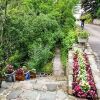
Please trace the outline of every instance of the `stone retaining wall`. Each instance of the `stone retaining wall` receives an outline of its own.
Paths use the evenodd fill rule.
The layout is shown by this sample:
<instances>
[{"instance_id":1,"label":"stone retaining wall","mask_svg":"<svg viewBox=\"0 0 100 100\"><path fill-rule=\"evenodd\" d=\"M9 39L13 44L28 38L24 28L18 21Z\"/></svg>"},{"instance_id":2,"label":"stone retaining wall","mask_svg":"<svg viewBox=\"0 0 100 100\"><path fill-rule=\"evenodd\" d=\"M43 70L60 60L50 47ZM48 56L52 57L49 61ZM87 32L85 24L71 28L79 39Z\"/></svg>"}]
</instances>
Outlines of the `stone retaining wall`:
<instances>
[{"instance_id":1,"label":"stone retaining wall","mask_svg":"<svg viewBox=\"0 0 100 100\"><path fill-rule=\"evenodd\" d=\"M93 24L100 25L100 19L94 19L93 22Z\"/></svg>"},{"instance_id":2,"label":"stone retaining wall","mask_svg":"<svg viewBox=\"0 0 100 100\"><path fill-rule=\"evenodd\" d=\"M72 88L73 76L73 68L72 70L73 62L73 58L72 60L73 56L73 51L69 51L68 60L67 72L68 80L68 94L72 95Z\"/></svg>"}]
</instances>

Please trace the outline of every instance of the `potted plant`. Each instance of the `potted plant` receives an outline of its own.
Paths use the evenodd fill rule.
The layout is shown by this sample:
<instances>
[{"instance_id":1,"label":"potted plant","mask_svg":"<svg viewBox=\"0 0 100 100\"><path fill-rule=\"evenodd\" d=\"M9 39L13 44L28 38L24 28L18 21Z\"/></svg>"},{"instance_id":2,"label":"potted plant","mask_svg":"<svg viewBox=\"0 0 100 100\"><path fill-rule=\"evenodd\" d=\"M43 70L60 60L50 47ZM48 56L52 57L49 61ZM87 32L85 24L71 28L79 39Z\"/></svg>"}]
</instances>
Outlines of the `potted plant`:
<instances>
[{"instance_id":1,"label":"potted plant","mask_svg":"<svg viewBox=\"0 0 100 100\"><path fill-rule=\"evenodd\" d=\"M10 64L8 64L5 69L5 80L8 82L14 82L15 80L15 72L13 66Z\"/></svg>"},{"instance_id":2,"label":"potted plant","mask_svg":"<svg viewBox=\"0 0 100 100\"><path fill-rule=\"evenodd\" d=\"M78 42L81 43L86 43L88 40L89 33L83 30L79 32L78 37Z\"/></svg>"},{"instance_id":3,"label":"potted plant","mask_svg":"<svg viewBox=\"0 0 100 100\"><path fill-rule=\"evenodd\" d=\"M29 80L30 78L30 72L26 66L23 66L24 73L25 77L25 80Z\"/></svg>"},{"instance_id":4,"label":"potted plant","mask_svg":"<svg viewBox=\"0 0 100 100\"><path fill-rule=\"evenodd\" d=\"M36 69L31 69L30 72L30 78L36 78Z\"/></svg>"},{"instance_id":5,"label":"potted plant","mask_svg":"<svg viewBox=\"0 0 100 100\"><path fill-rule=\"evenodd\" d=\"M22 69L21 67L17 69L16 72L16 80L19 81L23 81L25 79L23 67Z\"/></svg>"}]
</instances>

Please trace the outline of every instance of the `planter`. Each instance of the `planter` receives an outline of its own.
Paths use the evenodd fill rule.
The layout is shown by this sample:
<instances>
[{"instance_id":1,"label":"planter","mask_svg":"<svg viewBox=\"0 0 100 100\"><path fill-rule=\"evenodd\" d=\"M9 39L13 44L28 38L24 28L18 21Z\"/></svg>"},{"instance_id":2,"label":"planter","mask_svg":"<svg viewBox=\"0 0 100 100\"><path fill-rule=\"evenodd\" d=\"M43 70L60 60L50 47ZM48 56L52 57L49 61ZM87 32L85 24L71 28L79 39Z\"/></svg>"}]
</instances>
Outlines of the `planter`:
<instances>
[{"instance_id":1,"label":"planter","mask_svg":"<svg viewBox=\"0 0 100 100\"><path fill-rule=\"evenodd\" d=\"M5 81L10 82L15 82L15 70L13 73L9 74L5 74Z\"/></svg>"},{"instance_id":2,"label":"planter","mask_svg":"<svg viewBox=\"0 0 100 100\"><path fill-rule=\"evenodd\" d=\"M78 37L78 42L81 43L87 43L88 41L88 39Z\"/></svg>"},{"instance_id":3,"label":"planter","mask_svg":"<svg viewBox=\"0 0 100 100\"><path fill-rule=\"evenodd\" d=\"M25 79L24 73L23 75L16 75L16 80L19 81L24 81Z\"/></svg>"},{"instance_id":4,"label":"planter","mask_svg":"<svg viewBox=\"0 0 100 100\"><path fill-rule=\"evenodd\" d=\"M36 78L36 73L30 71L30 78Z\"/></svg>"},{"instance_id":5,"label":"planter","mask_svg":"<svg viewBox=\"0 0 100 100\"><path fill-rule=\"evenodd\" d=\"M30 78L30 72L28 70L25 74L24 72L25 78L25 80L29 80Z\"/></svg>"}]
</instances>

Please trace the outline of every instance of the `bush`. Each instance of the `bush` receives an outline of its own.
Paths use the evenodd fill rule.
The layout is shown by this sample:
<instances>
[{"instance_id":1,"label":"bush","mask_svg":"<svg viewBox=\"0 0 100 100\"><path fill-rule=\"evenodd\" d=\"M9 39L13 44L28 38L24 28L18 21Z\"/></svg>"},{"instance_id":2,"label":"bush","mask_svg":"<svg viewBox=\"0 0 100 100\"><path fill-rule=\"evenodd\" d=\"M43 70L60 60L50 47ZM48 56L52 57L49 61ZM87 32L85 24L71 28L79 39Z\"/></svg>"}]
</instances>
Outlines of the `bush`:
<instances>
[{"instance_id":1,"label":"bush","mask_svg":"<svg viewBox=\"0 0 100 100\"><path fill-rule=\"evenodd\" d=\"M85 22L86 23L92 23L93 20L91 14L89 13L87 13L83 15L82 14L81 19L86 19Z\"/></svg>"},{"instance_id":2,"label":"bush","mask_svg":"<svg viewBox=\"0 0 100 100\"><path fill-rule=\"evenodd\" d=\"M64 71L66 69L66 65L68 56L67 57L68 53L68 51L71 47L72 48L73 43L75 43L77 39L77 35L75 31L76 30L71 30L71 32L70 30L68 34L66 34L66 35L62 40L61 54L61 59L63 66Z\"/></svg>"},{"instance_id":3,"label":"bush","mask_svg":"<svg viewBox=\"0 0 100 100\"><path fill-rule=\"evenodd\" d=\"M78 35L80 38L88 38L89 34L87 31L80 31Z\"/></svg>"},{"instance_id":4,"label":"bush","mask_svg":"<svg viewBox=\"0 0 100 100\"><path fill-rule=\"evenodd\" d=\"M67 59L67 50L65 48L61 48L61 61L63 65L63 68L65 71Z\"/></svg>"},{"instance_id":5,"label":"bush","mask_svg":"<svg viewBox=\"0 0 100 100\"><path fill-rule=\"evenodd\" d=\"M100 18L100 8L98 9L96 14L97 18Z\"/></svg>"},{"instance_id":6,"label":"bush","mask_svg":"<svg viewBox=\"0 0 100 100\"><path fill-rule=\"evenodd\" d=\"M66 48L67 52L72 46L74 42L75 43L77 38L77 34L76 34L75 30L73 30L69 31L69 32L65 38L63 38L62 43L63 47Z\"/></svg>"},{"instance_id":7,"label":"bush","mask_svg":"<svg viewBox=\"0 0 100 100\"><path fill-rule=\"evenodd\" d=\"M47 63L45 66L44 65L41 71L45 73L50 74L53 72L53 66L52 62Z\"/></svg>"},{"instance_id":8,"label":"bush","mask_svg":"<svg viewBox=\"0 0 100 100\"><path fill-rule=\"evenodd\" d=\"M30 59L29 58L28 65L34 68L36 68L37 71L41 70L42 66L43 66L51 59L52 59L53 56L52 49L54 46L57 40L57 36L59 32L59 26L56 20L50 18L46 15L42 15L38 16L34 21L33 19L33 32L35 41L33 41L33 44L29 45L28 55Z\"/></svg>"},{"instance_id":9,"label":"bush","mask_svg":"<svg viewBox=\"0 0 100 100\"><path fill-rule=\"evenodd\" d=\"M53 55L52 51L50 50L49 46L44 47L44 46L41 45L43 44L34 43L36 44L32 44L29 49L29 53L30 59L28 63L28 65L34 68L36 68L37 71L41 70L41 67L45 64L51 59L52 59Z\"/></svg>"}]
</instances>

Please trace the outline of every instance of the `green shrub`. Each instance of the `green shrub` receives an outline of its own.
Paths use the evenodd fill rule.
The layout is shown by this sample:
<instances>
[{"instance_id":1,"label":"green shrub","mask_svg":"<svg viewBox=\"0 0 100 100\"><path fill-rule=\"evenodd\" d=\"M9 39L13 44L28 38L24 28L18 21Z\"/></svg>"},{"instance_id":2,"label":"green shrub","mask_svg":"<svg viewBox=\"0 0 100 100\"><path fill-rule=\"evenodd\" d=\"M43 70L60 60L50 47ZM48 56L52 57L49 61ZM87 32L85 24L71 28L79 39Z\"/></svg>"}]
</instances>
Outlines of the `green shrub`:
<instances>
[{"instance_id":1,"label":"green shrub","mask_svg":"<svg viewBox=\"0 0 100 100\"><path fill-rule=\"evenodd\" d=\"M87 31L80 31L78 36L81 38L88 38L89 34Z\"/></svg>"},{"instance_id":2,"label":"green shrub","mask_svg":"<svg viewBox=\"0 0 100 100\"><path fill-rule=\"evenodd\" d=\"M89 13L87 13L83 15L82 14L81 19L86 19L85 22L86 23L92 23L93 20L91 14Z\"/></svg>"},{"instance_id":3,"label":"green shrub","mask_svg":"<svg viewBox=\"0 0 100 100\"><path fill-rule=\"evenodd\" d=\"M53 72L53 66L52 62L48 62L50 63L45 64L45 67L44 65L41 71L45 73L50 74Z\"/></svg>"},{"instance_id":4,"label":"green shrub","mask_svg":"<svg viewBox=\"0 0 100 100\"><path fill-rule=\"evenodd\" d=\"M67 33L69 34L66 34L66 35L62 40L61 55L61 59L63 66L64 71L66 68L67 59L68 55L67 57L68 53L68 51L71 47L72 48L73 43L75 43L77 39L77 35L75 31L76 30L71 30Z\"/></svg>"},{"instance_id":5,"label":"green shrub","mask_svg":"<svg viewBox=\"0 0 100 100\"><path fill-rule=\"evenodd\" d=\"M98 9L96 14L97 18L100 18L100 8Z\"/></svg>"},{"instance_id":6,"label":"green shrub","mask_svg":"<svg viewBox=\"0 0 100 100\"><path fill-rule=\"evenodd\" d=\"M62 43L63 47L66 48L67 52L70 48L72 48L73 43L75 43L77 38L77 34L76 34L75 30L70 30L67 35L67 36L63 38Z\"/></svg>"},{"instance_id":7,"label":"green shrub","mask_svg":"<svg viewBox=\"0 0 100 100\"><path fill-rule=\"evenodd\" d=\"M29 49L29 54L30 60L28 61L28 65L31 67L36 68L37 71L41 70L42 66L48 62L49 60L53 58L53 54L49 47L49 46L44 47L42 44L35 43L31 45Z\"/></svg>"}]
</instances>

